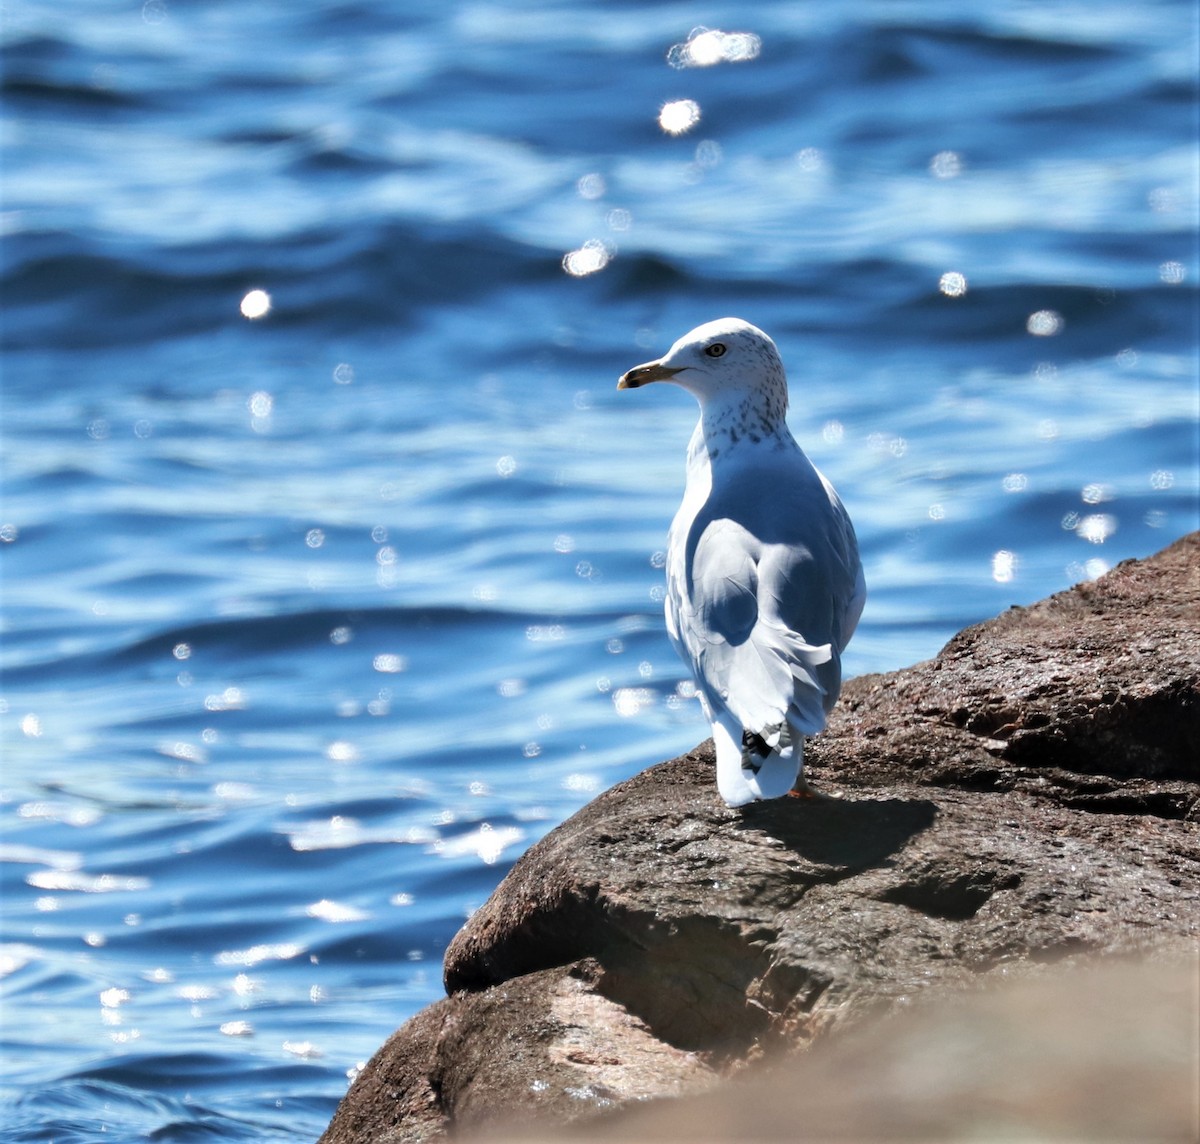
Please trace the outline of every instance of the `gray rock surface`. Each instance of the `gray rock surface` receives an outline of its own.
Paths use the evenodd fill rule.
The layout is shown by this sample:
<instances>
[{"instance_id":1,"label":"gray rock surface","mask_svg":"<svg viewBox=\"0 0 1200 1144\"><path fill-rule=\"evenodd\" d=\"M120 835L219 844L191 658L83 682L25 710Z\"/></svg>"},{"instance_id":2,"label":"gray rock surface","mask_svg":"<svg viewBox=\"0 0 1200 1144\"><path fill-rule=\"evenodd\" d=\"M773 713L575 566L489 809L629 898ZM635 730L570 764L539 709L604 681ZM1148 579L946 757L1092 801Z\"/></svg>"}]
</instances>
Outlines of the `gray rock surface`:
<instances>
[{"instance_id":1,"label":"gray rock surface","mask_svg":"<svg viewBox=\"0 0 1200 1144\"><path fill-rule=\"evenodd\" d=\"M784 799L729 811L715 792L711 743L611 788L529 850L451 944L444 961L448 997L423 1011L389 1040L353 1085L322 1138L326 1144L423 1140L537 1117L561 1122L649 1096L671 1095L740 1071L766 1055L793 1054L836 1029L875 1022L882 1011L998 978L1040 973L1047 964L1118 954L1152 957L1197 948L1200 924L1200 534L1193 534L1148 560L1126 562L1101 579L963 631L931 662L849 682L827 731L807 748L808 774L822 799Z\"/></svg>"}]
</instances>

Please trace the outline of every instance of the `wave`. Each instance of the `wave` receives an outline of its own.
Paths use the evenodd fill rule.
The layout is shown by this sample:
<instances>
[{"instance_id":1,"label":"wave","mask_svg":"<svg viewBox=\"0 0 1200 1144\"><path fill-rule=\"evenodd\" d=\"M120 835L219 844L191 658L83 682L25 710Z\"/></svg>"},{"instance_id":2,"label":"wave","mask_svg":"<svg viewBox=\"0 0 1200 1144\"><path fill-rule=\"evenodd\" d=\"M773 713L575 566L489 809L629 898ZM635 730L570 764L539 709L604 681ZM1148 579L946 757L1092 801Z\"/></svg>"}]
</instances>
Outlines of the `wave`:
<instances>
[{"instance_id":1,"label":"wave","mask_svg":"<svg viewBox=\"0 0 1200 1144\"><path fill-rule=\"evenodd\" d=\"M268 284L273 302L271 327L283 330L316 325L332 336L376 327L401 328L426 307L458 304L541 274L561 273L546 257L482 228L389 222L292 234L284 241L217 242L170 248L117 249L102 240L54 232L11 234L6 241L6 270L0 282L0 303L5 309L4 346L10 350L38 348L66 338L76 350L173 338L227 329L243 296L252 286Z\"/></svg>"},{"instance_id":2,"label":"wave","mask_svg":"<svg viewBox=\"0 0 1200 1144\"><path fill-rule=\"evenodd\" d=\"M185 1083L191 1092L199 1081L207 1081L218 1097L229 1090L229 1077L245 1072L243 1059L231 1053L225 1056L171 1055L132 1057L79 1075L48 1082L39 1076L36 1085L13 1099L4 1114L7 1139L15 1144L32 1144L52 1139L63 1144L90 1144L102 1133L104 1138L206 1141L292 1142L305 1133L319 1134L336 1100L331 1096L327 1108L314 1109L309 1101L288 1101L289 1111L274 1118L267 1115L241 1116L205 1104L204 1100L170 1095L170 1089ZM259 1091L288 1090L304 1084L299 1075L313 1066L299 1063L291 1067L255 1068L250 1072Z\"/></svg>"},{"instance_id":3,"label":"wave","mask_svg":"<svg viewBox=\"0 0 1200 1144\"><path fill-rule=\"evenodd\" d=\"M472 633L502 626L507 629L525 629L530 640L542 639L554 626L585 618L589 625L610 626L627 614L621 611L589 609L585 617L573 614L550 618L544 613L487 608L400 605L393 607L321 608L189 623L147 633L131 626L117 627L105 639L120 639L121 643L24 663L13 663L0 671L0 682L7 686L25 685L48 679L72 677L105 677L149 664L175 663L177 671L183 668L185 660L203 654L218 662L284 655L291 652L324 648L364 636L452 641L472 638Z\"/></svg>"}]
</instances>

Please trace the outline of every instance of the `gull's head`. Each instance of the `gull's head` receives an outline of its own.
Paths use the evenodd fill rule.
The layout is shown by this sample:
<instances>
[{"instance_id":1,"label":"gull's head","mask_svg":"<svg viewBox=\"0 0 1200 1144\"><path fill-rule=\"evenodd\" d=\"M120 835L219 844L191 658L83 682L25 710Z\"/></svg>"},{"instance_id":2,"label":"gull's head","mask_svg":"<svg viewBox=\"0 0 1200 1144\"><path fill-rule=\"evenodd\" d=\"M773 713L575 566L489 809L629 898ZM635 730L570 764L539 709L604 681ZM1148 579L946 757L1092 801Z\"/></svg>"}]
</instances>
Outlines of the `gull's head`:
<instances>
[{"instance_id":1,"label":"gull's head","mask_svg":"<svg viewBox=\"0 0 1200 1144\"><path fill-rule=\"evenodd\" d=\"M768 405L776 408L780 417L786 412L787 392L785 373L776 345L770 337L752 324L736 318L722 318L697 327L679 339L662 358L633 367L619 378L617 389L634 389L655 381L670 381L693 393L703 406L713 399L738 401L765 399Z\"/></svg>"}]
</instances>

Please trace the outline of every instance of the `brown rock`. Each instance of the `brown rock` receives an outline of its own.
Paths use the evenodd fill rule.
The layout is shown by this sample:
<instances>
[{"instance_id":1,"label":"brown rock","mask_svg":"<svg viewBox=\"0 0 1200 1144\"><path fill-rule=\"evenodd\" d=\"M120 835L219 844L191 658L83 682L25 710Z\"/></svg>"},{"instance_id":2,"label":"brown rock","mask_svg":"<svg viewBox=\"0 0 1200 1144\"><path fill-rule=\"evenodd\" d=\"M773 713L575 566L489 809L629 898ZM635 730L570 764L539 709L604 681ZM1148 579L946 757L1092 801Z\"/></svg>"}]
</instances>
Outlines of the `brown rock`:
<instances>
[{"instance_id":1,"label":"brown rock","mask_svg":"<svg viewBox=\"0 0 1200 1144\"><path fill-rule=\"evenodd\" d=\"M1121 1142L1193 1144L1200 1136L1200 964L1194 959L1150 963L1117 961L994 983L988 988L932 998L844 1036L835 1035L807 1052L683 1101L659 1101L589 1120L574 1127L521 1133L519 1139L656 1142L803 1141L986 1141Z\"/></svg>"},{"instance_id":2,"label":"brown rock","mask_svg":"<svg viewBox=\"0 0 1200 1144\"><path fill-rule=\"evenodd\" d=\"M597 967L586 962L532 973L476 993L452 995L426 1008L392 1035L357 1080L322 1139L380 1144L441 1139L447 1128L446 1109L453 1108L455 1127L464 1129L516 1124L533 1119L565 1121L627 1101L679 1092L687 1085L711 1080L713 1072L697 1055L676 1049L655 1036L639 1020L594 990Z\"/></svg>"},{"instance_id":3,"label":"brown rock","mask_svg":"<svg viewBox=\"0 0 1200 1144\"><path fill-rule=\"evenodd\" d=\"M442 1129L505 1122L517 1113L564 1118L701 1082L713 1071L728 1073L772 1050L796 1050L832 1030L916 997L1086 954L1139 953L1196 947L1200 918L1200 533L1145 561L1125 563L1101 579L963 631L932 662L849 682L827 732L808 747L809 776L827 798L778 800L729 811L716 796L711 743L611 788L532 848L453 941L444 960L448 998L415 1017L377 1054L341 1104L323 1142L424 1140Z\"/></svg>"}]
</instances>

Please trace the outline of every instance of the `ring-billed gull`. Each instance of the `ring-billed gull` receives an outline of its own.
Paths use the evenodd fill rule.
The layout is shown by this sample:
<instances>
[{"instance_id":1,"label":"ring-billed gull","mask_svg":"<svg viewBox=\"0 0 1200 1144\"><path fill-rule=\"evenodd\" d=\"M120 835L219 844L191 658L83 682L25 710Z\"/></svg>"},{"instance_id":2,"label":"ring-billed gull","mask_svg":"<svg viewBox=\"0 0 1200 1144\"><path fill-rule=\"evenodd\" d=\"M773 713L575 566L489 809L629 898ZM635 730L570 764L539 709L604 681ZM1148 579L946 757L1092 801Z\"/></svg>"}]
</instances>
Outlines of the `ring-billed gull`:
<instances>
[{"instance_id":1,"label":"ring-billed gull","mask_svg":"<svg viewBox=\"0 0 1200 1144\"><path fill-rule=\"evenodd\" d=\"M867 594L853 526L834 489L804 454L785 423L789 393L782 363L773 339L744 320L725 318L699 326L678 340L663 357L627 370L617 388L633 389L654 381L670 381L693 393L700 405L700 418L688 449L685 494L668 534L666 621L671 642L692 671L716 747L718 791L729 806L785 795L801 780L804 736L821 731L841 687L841 654L857 625Z\"/></svg>"}]
</instances>

